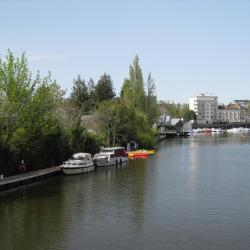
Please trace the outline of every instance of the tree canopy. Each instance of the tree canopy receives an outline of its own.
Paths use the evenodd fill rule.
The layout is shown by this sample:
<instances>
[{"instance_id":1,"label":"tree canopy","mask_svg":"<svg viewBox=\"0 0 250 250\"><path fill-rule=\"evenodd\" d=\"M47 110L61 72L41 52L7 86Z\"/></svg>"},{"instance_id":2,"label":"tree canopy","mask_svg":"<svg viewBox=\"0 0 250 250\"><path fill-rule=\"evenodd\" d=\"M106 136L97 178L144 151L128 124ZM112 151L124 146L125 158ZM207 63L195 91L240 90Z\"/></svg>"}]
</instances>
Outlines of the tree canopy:
<instances>
[{"instance_id":1,"label":"tree canopy","mask_svg":"<svg viewBox=\"0 0 250 250\"><path fill-rule=\"evenodd\" d=\"M115 93L113 85L113 80L112 82L111 76L105 73L100 77L100 78L95 88L95 98L96 102L100 103L103 101L107 100L111 100L115 98Z\"/></svg>"}]
</instances>

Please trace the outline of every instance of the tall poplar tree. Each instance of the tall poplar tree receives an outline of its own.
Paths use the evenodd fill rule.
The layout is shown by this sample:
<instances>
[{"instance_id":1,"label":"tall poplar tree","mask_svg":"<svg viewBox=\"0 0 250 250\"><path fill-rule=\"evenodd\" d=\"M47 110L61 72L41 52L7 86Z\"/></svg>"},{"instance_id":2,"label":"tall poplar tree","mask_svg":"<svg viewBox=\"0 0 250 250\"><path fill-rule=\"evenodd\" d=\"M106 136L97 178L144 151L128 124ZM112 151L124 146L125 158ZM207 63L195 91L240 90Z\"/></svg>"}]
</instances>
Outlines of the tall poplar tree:
<instances>
[{"instance_id":1,"label":"tall poplar tree","mask_svg":"<svg viewBox=\"0 0 250 250\"><path fill-rule=\"evenodd\" d=\"M155 92L155 83L153 77L152 79L151 72L148 76L146 85L147 89L147 98L146 109L148 124L151 125L153 124L156 119L158 115L157 100Z\"/></svg>"},{"instance_id":2,"label":"tall poplar tree","mask_svg":"<svg viewBox=\"0 0 250 250\"><path fill-rule=\"evenodd\" d=\"M143 77L142 71L139 63L139 59L138 55L136 55L132 65L130 65L129 76L129 83L132 90L132 101L135 108L137 108L142 111L146 111L146 103L144 86Z\"/></svg>"}]
</instances>

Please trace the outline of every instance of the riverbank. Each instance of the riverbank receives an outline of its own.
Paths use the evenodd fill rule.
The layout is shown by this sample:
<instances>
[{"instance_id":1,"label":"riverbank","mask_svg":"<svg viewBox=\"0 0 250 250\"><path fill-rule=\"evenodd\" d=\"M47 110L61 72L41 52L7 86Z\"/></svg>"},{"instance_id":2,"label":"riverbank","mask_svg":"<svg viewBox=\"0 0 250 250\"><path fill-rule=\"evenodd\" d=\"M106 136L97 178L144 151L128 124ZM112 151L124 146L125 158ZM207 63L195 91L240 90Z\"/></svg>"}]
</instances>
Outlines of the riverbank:
<instances>
[{"instance_id":1,"label":"riverbank","mask_svg":"<svg viewBox=\"0 0 250 250\"><path fill-rule=\"evenodd\" d=\"M61 174L62 172L60 167L58 166L56 167L52 167L44 169L33 171L21 174L15 175L1 179L0 182L0 192L3 191L26 184L32 183L49 177Z\"/></svg>"}]
</instances>

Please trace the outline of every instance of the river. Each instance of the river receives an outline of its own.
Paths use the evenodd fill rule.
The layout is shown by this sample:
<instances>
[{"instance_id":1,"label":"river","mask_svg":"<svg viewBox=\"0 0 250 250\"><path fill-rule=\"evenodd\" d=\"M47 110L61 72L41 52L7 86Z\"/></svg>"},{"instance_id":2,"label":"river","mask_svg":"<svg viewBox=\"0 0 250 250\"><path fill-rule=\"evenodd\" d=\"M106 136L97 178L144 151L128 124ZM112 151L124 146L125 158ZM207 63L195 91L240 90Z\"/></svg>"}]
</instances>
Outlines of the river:
<instances>
[{"instance_id":1,"label":"river","mask_svg":"<svg viewBox=\"0 0 250 250\"><path fill-rule=\"evenodd\" d=\"M119 167L100 168L95 172L83 175L71 176L58 176L33 184L5 192L0 194L0 250L12 249L16 250L23 249L121 249L183 249L187 250L204 249L230 249L239 250L250 249L250 135L245 136L233 135L199 135L185 138L166 140L160 143L156 154L148 159L140 159L131 161L126 165Z\"/></svg>"}]
</instances>

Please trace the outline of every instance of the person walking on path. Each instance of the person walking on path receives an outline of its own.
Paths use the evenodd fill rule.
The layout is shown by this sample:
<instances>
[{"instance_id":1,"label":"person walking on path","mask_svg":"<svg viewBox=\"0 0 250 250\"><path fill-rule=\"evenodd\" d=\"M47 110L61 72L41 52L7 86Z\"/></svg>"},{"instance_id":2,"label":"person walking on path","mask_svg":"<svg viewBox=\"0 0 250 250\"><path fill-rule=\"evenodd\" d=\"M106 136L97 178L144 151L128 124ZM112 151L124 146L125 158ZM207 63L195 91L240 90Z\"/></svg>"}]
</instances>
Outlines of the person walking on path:
<instances>
[{"instance_id":1,"label":"person walking on path","mask_svg":"<svg viewBox=\"0 0 250 250\"><path fill-rule=\"evenodd\" d=\"M27 172L26 171L26 165L24 161L25 160L22 160L19 168L20 172L21 173Z\"/></svg>"}]
</instances>

